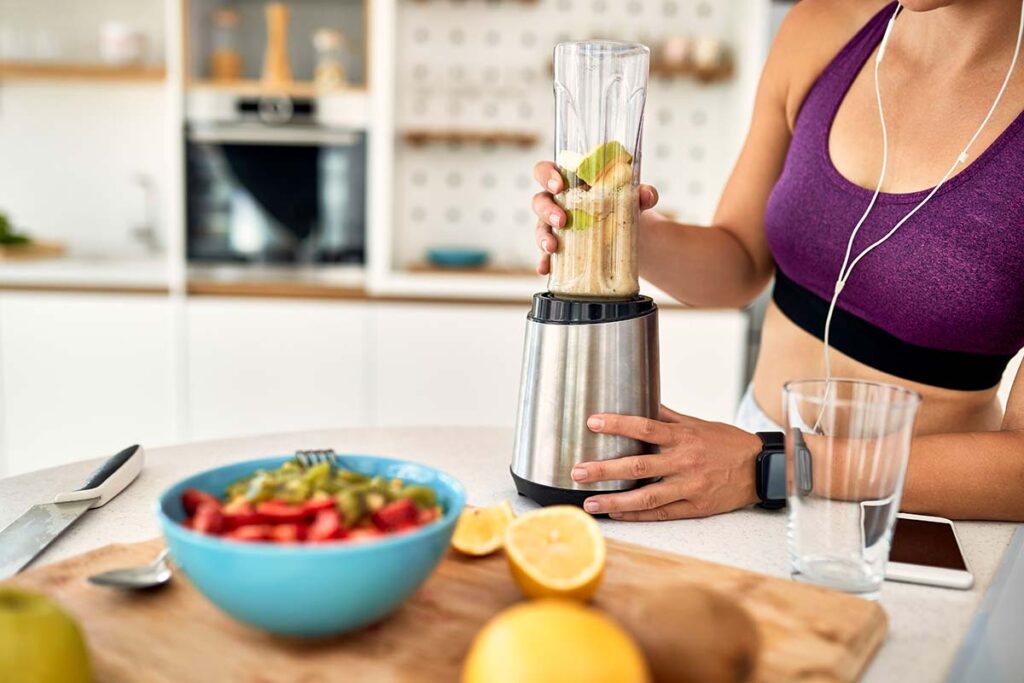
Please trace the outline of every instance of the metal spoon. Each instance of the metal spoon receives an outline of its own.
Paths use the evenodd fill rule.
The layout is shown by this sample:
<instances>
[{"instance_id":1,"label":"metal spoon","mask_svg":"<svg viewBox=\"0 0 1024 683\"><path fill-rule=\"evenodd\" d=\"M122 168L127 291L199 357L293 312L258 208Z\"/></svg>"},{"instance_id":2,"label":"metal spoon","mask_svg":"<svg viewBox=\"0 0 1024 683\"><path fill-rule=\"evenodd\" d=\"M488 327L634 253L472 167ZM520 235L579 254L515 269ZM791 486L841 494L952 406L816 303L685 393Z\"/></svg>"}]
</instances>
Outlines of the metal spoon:
<instances>
[{"instance_id":1,"label":"metal spoon","mask_svg":"<svg viewBox=\"0 0 1024 683\"><path fill-rule=\"evenodd\" d=\"M168 550L164 549L151 563L142 566L117 569L90 576L88 580L91 584L128 590L140 590L158 587L168 582L172 576L172 572L166 561Z\"/></svg>"}]
</instances>

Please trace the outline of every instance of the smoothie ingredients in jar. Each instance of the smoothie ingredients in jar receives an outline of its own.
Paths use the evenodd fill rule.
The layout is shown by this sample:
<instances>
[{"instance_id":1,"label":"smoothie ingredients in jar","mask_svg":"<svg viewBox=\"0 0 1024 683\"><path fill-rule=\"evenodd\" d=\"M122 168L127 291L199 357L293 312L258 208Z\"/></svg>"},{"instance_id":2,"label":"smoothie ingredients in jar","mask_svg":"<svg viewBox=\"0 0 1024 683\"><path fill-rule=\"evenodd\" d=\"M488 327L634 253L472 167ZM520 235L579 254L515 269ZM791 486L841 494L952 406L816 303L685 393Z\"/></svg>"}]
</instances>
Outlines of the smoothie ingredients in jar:
<instances>
[{"instance_id":1,"label":"smoothie ingredients in jar","mask_svg":"<svg viewBox=\"0 0 1024 683\"><path fill-rule=\"evenodd\" d=\"M612 140L596 147L584 156L566 149L559 153L557 161L566 189L555 199L565 211L567 219L564 229L558 232L559 248L552 257L549 288L552 293L565 296L604 298L631 298L639 293L636 245L639 210L638 188L634 182L633 155L618 141Z\"/></svg>"}]
</instances>

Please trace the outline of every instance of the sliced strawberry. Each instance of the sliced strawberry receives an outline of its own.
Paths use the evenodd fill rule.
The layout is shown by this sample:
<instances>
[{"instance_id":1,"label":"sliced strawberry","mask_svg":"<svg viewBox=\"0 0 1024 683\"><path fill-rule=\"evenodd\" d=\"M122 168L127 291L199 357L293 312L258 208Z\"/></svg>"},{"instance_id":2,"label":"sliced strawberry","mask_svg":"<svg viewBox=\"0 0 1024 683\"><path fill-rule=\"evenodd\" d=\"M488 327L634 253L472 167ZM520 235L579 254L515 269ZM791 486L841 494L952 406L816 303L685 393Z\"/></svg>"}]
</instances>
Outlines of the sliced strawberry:
<instances>
[{"instance_id":1,"label":"sliced strawberry","mask_svg":"<svg viewBox=\"0 0 1024 683\"><path fill-rule=\"evenodd\" d=\"M341 523L341 519L339 514L336 509L331 508L319 511L307 531L306 538L309 542L321 542L335 540L345 537L345 533Z\"/></svg>"},{"instance_id":2,"label":"sliced strawberry","mask_svg":"<svg viewBox=\"0 0 1024 683\"><path fill-rule=\"evenodd\" d=\"M304 539L306 534L307 529L305 525L295 524L279 524L273 526L270 536L270 540L276 543L296 543Z\"/></svg>"},{"instance_id":3,"label":"sliced strawberry","mask_svg":"<svg viewBox=\"0 0 1024 683\"><path fill-rule=\"evenodd\" d=\"M335 508L335 502L333 498L325 494L318 494L304 503L302 507L303 511L311 518L316 516L316 514L323 510Z\"/></svg>"},{"instance_id":4,"label":"sliced strawberry","mask_svg":"<svg viewBox=\"0 0 1024 683\"><path fill-rule=\"evenodd\" d=\"M226 530L238 528L238 527L260 523L263 520L249 501L240 498L225 505L222 509Z\"/></svg>"},{"instance_id":5,"label":"sliced strawberry","mask_svg":"<svg viewBox=\"0 0 1024 683\"><path fill-rule=\"evenodd\" d=\"M185 511L190 516L195 514L201 503L205 502L220 507L221 503L220 500L211 494L194 488L191 488L184 491L182 495L182 504Z\"/></svg>"},{"instance_id":6,"label":"sliced strawberry","mask_svg":"<svg viewBox=\"0 0 1024 683\"><path fill-rule=\"evenodd\" d=\"M424 525L434 521L439 518L439 510L435 507L431 507L418 510L418 514L417 523L420 525Z\"/></svg>"},{"instance_id":7,"label":"sliced strawberry","mask_svg":"<svg viewBox=\"0 0 1024 683\"><path fill-rule=\"evenodd\" d=\"M274 529L271 525L259 524L253 524L239 527L228 532L225 537L240 541L255 542L265 541L270 539Z\"/></svg>"},{"instance_id":8,"label":"sliced strawberry","mask_svg":"<svg viewBox=\"0 0 1024 683\"><path fill-rule=\"evenodd\" d=\"M218 535L224 531L224 519L219 504L203 501L199 506L193 518L193 529L201 533L214 535Z\"/></svg>"},{"instance_id":9,"label":"sliced strawberry","mask_svg":"<svg viewBox=\"0 0 1024 683\"><path fill-rule=\"evenodd\" d=\"M272 500L260 503L256 507L256 511L263 521L270 524L294 524L302 522L307 516L302 506L294 505L280 501Z\"/></svg>"},{"instance_id":10,"label":"sliced strawberry","mask_svg":"<svg viewBox=\"0 0 1024 683\"><path fill-rule=\"evenodd\" d=\"M387 504L372 515L372 521L377 528L384 531L392 531L406 524L416 524L419 514L415 504L411 499L403 498Z\"/></svg>"},{"instance_id":11,"label":"sliced strawberry","mask_svg":"<svg viewBox=\"0 0 1024 683\"><path fill-rule=\"evenodd\" d=\"M349 531L346 537L346 540L356 542L366 541L378 538L386 534L375 527L361 527Z\"/></svg>"}]
</instances>

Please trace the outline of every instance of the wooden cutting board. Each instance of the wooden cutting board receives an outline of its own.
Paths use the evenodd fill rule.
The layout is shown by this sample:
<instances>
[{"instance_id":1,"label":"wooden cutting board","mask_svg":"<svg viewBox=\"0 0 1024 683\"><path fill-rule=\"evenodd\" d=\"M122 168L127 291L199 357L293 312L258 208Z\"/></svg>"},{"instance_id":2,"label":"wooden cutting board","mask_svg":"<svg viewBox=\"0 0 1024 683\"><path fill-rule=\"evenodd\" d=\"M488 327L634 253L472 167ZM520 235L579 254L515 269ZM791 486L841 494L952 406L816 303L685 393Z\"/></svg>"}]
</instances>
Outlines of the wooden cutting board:
<instances>
[{"instance_id":1,"label":"wooden cutting board","mask_svg":"<svg viewBox=\"0 0 1024 683\"><path fill-rule=\"evenodd\" d=\"M41 591L60 601L82 623L92 653L98 682L111 683L149 681L162 683L321 681L457 681L461 664L474 634L497 612L521 599L501 554L481 559L465 559L453 552L412 599L389 620L347 636L314 642L280 638L249 628L224 615L202 597L179 572L167 587L148 593L123 593L90 585L83 578L98 571L148 562L162 547L161 539L144 543L110 546L23 574L8 582ZM885 637L888 619L876 603L779 578L609 540L607 573L598 594L597 605L630 599L640 591L658 592L660 586L685 578L719 590L739 600L756 619L764 641L757 677L760 681L855 680Z\"/></svg>"}]
</instances>

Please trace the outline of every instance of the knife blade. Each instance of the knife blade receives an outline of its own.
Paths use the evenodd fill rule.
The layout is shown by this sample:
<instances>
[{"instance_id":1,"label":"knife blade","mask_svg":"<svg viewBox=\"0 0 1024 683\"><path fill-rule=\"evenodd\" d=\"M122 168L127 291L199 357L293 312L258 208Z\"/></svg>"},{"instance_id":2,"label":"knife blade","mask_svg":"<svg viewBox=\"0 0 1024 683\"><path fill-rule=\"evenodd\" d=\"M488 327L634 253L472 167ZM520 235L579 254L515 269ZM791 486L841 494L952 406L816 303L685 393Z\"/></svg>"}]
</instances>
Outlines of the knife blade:
<instances>
[{"instance_id":1,"label":"knife blade","mask_svg":"<svg viewBox=\"0 0 1024 683\"><path fill-rule=\"evenodd\" d=\"M53 503L36 504L0 532L0 580L9 578L25 567L55 539L90 509L104 505L132 482L141 470L144 459L142 446L135 445L121 451L108 459L90 475L84 486L76 491L58 494Z\"/></svg>"},{"instance_id":2,"label":"knife blade","mask_svg":"<svg viewBox=\"0 0 1024 683\"><path fill-rule=\"evenodd\" d=\"M0 580L13 576L32 561L45 547L82 516L93 504L95 500L85 500L62 503L48 503L35 505L0 532Z\"/></svg>"}]
</instances>

